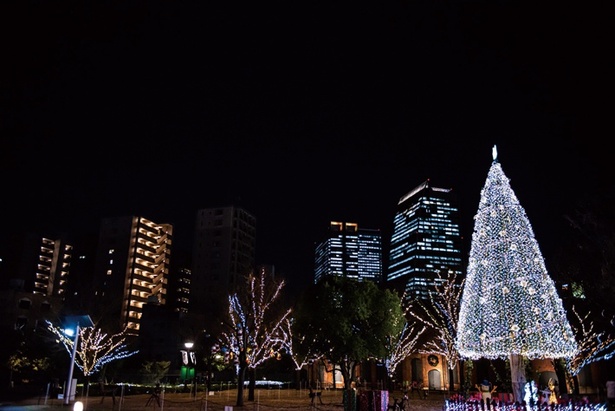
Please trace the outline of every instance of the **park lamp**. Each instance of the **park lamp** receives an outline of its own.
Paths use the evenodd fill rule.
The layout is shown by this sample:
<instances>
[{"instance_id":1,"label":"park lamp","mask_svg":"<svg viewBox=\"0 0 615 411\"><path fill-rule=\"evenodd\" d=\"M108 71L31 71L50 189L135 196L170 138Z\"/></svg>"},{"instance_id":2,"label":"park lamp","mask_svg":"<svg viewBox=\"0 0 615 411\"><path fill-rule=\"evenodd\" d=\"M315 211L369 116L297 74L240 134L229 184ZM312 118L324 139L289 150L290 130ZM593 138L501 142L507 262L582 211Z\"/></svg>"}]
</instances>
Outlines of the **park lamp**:
<instances>
[{"instance_id":1,"label":"park lamp","mask_svg":"<svg viewBox=\"0 0 615 411\"><path fill-rule=\"evenodd\" d=\"M64 398L64 405L70 405L70 398L73 390L72 383L77 347L79 338L80 328L87 327L93 327L94 325L89 315L85 315L81 316L67 316L64 321L64 333L68 336L74 336L71 358L71 360Z\"/></svg>"},{"instance_id":2,"label":"park lamp","mask_svg":"<svg viewBox=\"0 0 615 411\"><path fill-rule=\"evenodd\" d=\"M196 362L194 354L191 350L194 346L194 342L190 341L185 341L184 346L186 349L185 353L184 362L186 369L185 379L186 381L190 379L195 380L193 375L191 379L191 372L194 368L196 366ZM196 394L196 388L195 390L195 396Z\"/></svg>"}]
</instances>

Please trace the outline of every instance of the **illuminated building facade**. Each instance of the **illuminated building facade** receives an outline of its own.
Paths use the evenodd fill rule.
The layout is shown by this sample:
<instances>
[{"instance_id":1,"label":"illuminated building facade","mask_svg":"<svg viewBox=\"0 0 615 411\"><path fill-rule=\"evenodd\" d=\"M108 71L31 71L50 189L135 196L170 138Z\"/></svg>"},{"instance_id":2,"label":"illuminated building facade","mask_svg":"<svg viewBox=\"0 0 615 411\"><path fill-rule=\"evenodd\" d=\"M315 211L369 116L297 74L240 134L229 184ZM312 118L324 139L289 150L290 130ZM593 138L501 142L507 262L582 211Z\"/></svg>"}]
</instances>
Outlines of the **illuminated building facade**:
<instances>
[{"instance_id":1,"label":"illuminated building facade","mask_svg":"<svg viewBox=\"0 0 615 411\"><path fill-rule=\"evenodd\" d=\"M169 265L172 246L173 226L169 224L158 224L142 217L131 216L127 217L102 219L97 250L95 270L95 299L98 303L92 308L103 312L98 313L108 318L118 318L120 327L127 326L133 333L138 333L143 306L154 298L162 305L166 304Z\"/></svg>"},{"instance_id":2,"label":"illuminated building facade","mask_svg":"<svg viewBox=\"0 0 615 411\"><path fill-rule=\"evenodd\" d=\"M452 190L432 187L428 179L408 193L399 200L394 220L394 226L390 246L387 276L387 283L406 293L406 298L427 298L439 278L445 281L449 273L459 275L463 274L462 241L459 224L459 213Z\"/></svg>"},{"instance_id":3,"label":"illuminated building facade","mask_svg":"<svg viewBox=\"0 0 615 411\"><path fill-rule=\"evenodd\" d=\"M0 273L10 288L24 291L45 296L53 296L58 297L63 301L66 297L69 277L74 256L73 242L67 239L66 235L41 235L33 233L26 233L13 236L8 249L2 253Z\"/></svg>"},{"instance_id":4,"label":"illuminated building facade","mask_svg":"<svg viewBox=\"0 0 615 411\"><path fill-rule=\"evenodd\" d=\"M315 246L315 273L314 282L317 283L326 276L341 276L361 281L367 280L380 283L382 279L382 243L380 230L359 228L357 223L331 221L326 237Z\"/></svg>"}]
</instances>

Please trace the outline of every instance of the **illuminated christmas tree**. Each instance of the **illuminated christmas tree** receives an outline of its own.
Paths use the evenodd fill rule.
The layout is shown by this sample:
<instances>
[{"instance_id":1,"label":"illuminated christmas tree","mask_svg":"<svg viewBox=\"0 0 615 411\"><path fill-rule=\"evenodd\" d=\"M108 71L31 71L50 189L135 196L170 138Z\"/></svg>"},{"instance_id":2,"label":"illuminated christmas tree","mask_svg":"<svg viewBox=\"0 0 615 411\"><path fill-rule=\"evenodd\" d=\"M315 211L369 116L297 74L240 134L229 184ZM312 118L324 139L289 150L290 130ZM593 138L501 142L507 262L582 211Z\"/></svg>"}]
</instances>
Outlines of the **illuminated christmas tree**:
<instances>
[{"instance_id":1,"label":"illuminated christmas tree","mask_svg":"<svg viewBox=\"0 0 615 411\"><path fill-rule=\"evenodd\" d=\"M493 161L483 188L475 220L465 286L461 300L457 336L457 346L460 356L468 358L510 359L514 399L521 400L525 378L523 367L523 358L571 358L577 350L577 344L554 284L546 269L543 258L528 218L512 189L497 159L497 149L493 147Z\"/></svg>"}]
</instances>

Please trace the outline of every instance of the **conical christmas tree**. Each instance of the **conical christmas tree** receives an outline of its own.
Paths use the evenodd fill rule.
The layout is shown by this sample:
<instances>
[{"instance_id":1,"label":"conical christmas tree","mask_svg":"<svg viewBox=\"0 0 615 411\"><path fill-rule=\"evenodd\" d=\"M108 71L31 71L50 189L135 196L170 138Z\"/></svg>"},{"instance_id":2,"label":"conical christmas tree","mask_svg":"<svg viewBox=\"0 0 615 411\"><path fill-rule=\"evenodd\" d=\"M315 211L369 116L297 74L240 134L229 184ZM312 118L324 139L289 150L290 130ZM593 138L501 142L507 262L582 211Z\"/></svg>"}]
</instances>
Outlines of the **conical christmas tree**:
<instances>
[{"instance_id":1,"label":"conical christmas tree","mask_svg":"<svg viewBox=\"0 0 615 411\"><path fill-rule=\"evenodd\" d=\"M525 211L514 194L497 158L497 149L493 147L493 161L483 188L475 220L465 286L462 294L457 334L457 348L461 357L473 359L484 358L493 359L497 358L510 359L514 394L520 401L522 385L525 381L524 375L515 375L516 371L522 373L522 358L562 358L571 357L577 349L576 341L554 284L546 269L542 255Z\"/></svg>"}]
</instances>

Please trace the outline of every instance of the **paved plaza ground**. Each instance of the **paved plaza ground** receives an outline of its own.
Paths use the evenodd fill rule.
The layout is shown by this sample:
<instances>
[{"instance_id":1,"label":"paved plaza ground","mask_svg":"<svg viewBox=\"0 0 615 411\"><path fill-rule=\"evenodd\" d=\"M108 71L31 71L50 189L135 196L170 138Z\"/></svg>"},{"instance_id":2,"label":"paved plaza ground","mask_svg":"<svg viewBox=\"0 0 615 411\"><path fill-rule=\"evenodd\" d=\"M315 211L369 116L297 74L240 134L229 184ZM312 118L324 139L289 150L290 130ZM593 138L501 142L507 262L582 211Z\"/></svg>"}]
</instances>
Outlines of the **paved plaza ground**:
<instances>
[{"instance_id":1,"label":"paved plaza ground","mask_svg":"<svg viewBox=\"0 0 615 411\"><path fill-rule=\"evenodd\" d=\"M247 389L244 393L246 398L242 407L236 407L236 391L232 390L216 392L212 394L198 393L196 397L187 393L177 393L163 394L157 399L150 394L127 395L122 398L117 396L114 404L113 398L96 396L84 398L78 395L77 400L83 402L85 411L180 411L266 411L277 410L281 411L302 410L327 411L344 411L343 390L328 390L322 391L320 397L316 397L312 403L307 390L280 389L270 390L256 390L254 401L247 401ZM0 411L52 411L62 409L74 410L72 405L63 405L63 400L40 397L26 400L0 404ZM416 397L409 399L410 405L409 409L413 411L442 411L447 394L435 393L425 399ZM392 392L390 396L392 404L393 398L402 398L403 392Z\"/></svg>"}]
</instances>

